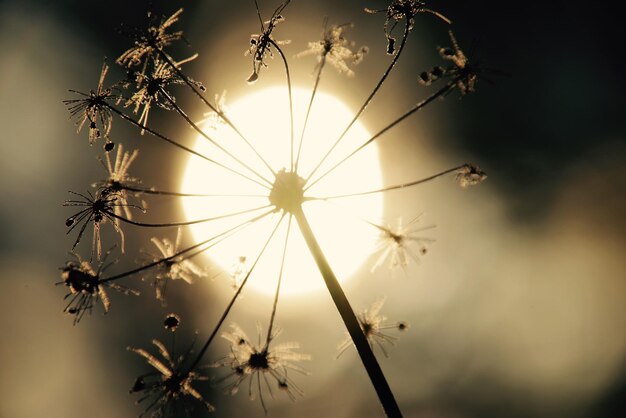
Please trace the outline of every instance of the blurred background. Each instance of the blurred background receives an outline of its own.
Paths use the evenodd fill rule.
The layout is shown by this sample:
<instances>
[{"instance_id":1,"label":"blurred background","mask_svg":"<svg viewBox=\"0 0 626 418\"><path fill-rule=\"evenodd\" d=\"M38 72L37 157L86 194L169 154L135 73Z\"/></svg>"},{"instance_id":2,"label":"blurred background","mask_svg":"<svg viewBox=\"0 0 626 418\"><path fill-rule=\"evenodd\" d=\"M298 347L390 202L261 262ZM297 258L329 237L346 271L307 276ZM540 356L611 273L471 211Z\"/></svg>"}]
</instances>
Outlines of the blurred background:
<instances>
[{"instance_id":1,"label":"blurred background","mask_svg":"<svg viewBox=\"0 0 626 418\"><path fill-rule=\"evenodd\" d=\"M461 49L484 65L511 74L478 81L477 92L459 100L456 93L434 104L390 132L380 144L381 164L387 185L418 178L470 160L486 171L490 178L478 188L461 191L449 178L385 197L385 217L391 221L421 212L435 225L435 244L419 265L394 273L381 269L370 274L373 256L345 286L355 309L365 308L381 295L388 297L383 312L390 322L405 320L412 326L398 341L380 361L406 417L619 417L626 413L626 264L623 259L626 237L624 85L618 15L607 2L564 2L433 1L427 5L451 18ZM100 306L77 326L63 313L65 289L55 285L74 238L65 234L64 220L74 212L61 206L69 190L85 191L106 174L95 157L103 154L99 143L90 148L84 131L77 135L62 100L71 97L68 89L87 91L95 87L104 56L111 62L131 44L121 32L144 24L147 8L168 15L184 6L179 24L191 46L180 46L180 58L197 51L201 56L187 67L188 73L205 84L209 97L226 89L230 100L245 94L251 62L242 55L259 26L253 1L133 1L84 2L72 0L4 0L0 2L0 168L0 325L5 333L0 346L0 417L132 417L143 411L128 392L136 376L147 371L148 365L125 347L148 347L152 338L166 339L161 319L172 310L182 315L181 341L189 341L196 329L201 340L211 329L231 293L230 284L219 276L190 286L173 282L166 309L154 300L152 289L137 278L125 282L144 291L137 299L112 293L112 312L103 317ZM296 377L306 396L293 403L280 393L268 401L269 417L378 417L383 413L355 352L349 350L336 360L336 346L344 338L343 326L326 293L280 300L278 316L286 341L297 340L314 359L304 365L313 375ZM285 13L287 20L277 28L276 38L293 40L284 50L291 57L319 37L325 15L331 23L354 22L348 37L371 51L350 80L329 69L321 85L356 110L388 63L382 16L362 13L363 7L386 8L386 1L293 1ZM430 15L420 15L400 65L361 120L373 132L432 91L418 85L416 74L440 63L435 47L449 45L447 25ZM133 170L148 185L176 188L185 156L114 122L114 140L142 148ZM234 397L223 395L220 387L201 386L206 398L218 408L214 417L264 417L260 404L247 399L247 387ZM271 303L267 296L247 293L231 315L252 335L259 305ZM151 236L135 230L126 234L129 254L112 269L130 267ZM292 60L295 84L312 86L313 58ZM255 88L283 83L283 70L275 58ZM150 121L165 132L190 132L180 121L155 116ZM173 200L150 210L174 220L181 208ZM224 355L228 347L220 340L206 357L215 360ZM267 17L278 3L261 1L262 13ZM187 94L181 104L195 105Z\"/></svg>"}]
</instances>

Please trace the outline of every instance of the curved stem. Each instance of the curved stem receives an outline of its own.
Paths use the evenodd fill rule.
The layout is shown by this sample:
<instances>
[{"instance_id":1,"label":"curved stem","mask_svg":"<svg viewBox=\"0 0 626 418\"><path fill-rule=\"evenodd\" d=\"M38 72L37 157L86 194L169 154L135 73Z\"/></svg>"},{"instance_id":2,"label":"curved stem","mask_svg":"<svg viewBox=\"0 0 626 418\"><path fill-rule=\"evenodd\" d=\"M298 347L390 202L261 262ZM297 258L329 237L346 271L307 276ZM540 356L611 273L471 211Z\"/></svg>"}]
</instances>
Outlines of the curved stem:
<instances>
[{"instance_id":1,"label":"curved stem","mask_svg":"<svg viewBox=\"0 0 626 418\"><path fill-rule=\"evenodd\" d=\"M168 143L192 154L204 160L214 164L244 178L261 186L267 189L270 189L267 185L256 180L240 172L214 160L202 154L171 139L144 125L107 103L107 108L135 126Z\"/></svg>"},{"instance_id":2,"label":"curved stem","mask_svg":"<svg viewBox=\"0 0 626 418\"><path fill-rule=\"evenodd\" d=\"M229 151L223 147L210 137L195 123L191 119L167 92L161 87L159 87L159 91L164 95L168 102L185 121L197 132L204 138L246 169L271 186L271 182L255 170L243 162Z\"/></svg>"},{"instance_id":3,"label":"curved stem","mask_svg":"<svg viewBox=\"0 0 626 418\"><path fill-rule=\"evenodd\" d=\"M308 106L302 130L299 144L297 154L294 171L297 172L303 144L310 113L317 90L321 77L322 72L326 62L326 54L323 54L316 77L310 100Z\"/></svg>"},{"instance_id":4,"label":"curved stem","mask_svg":"<svg viewBox=\"0 0 626 418\"><path fill-rule=\"evenodd\" d=\"M445 175L459 170L466 166L465 164L449 169L443 171L425 178L413 181L385 187L379 189L361 192L323 197L311 197L305 198L306 201L321 200L327 200L360 196L378 193L405 188L425 183Z\"/></svg>"},{"instance_id":5,"label":"curved stem","mask_svg":"<svg viewBox=\"0 0 626 418\"><path fill-rule=\"evenodd\" d=\"M190 80L174 62L170 58L164 51L157 49L159 53L165 60L184 81L191 89L198 98L214 112L229 126L234 130L237 134L257 156L275 177L275 173L272 168L251 143L233 123L222 111L208 101Z\"/></svg>"},{"instance_id":6,"label":"curved stem","mask_svg":"<svg viewBox=\"0 0 626 418\"><path fill-rule=\"evenodd\" d=\"M188 368L187 373L191 372L198 364L206 352L209 346L214 339L233 306L236 300L242 291L250 276L254 269L273 237L284 217L284 214L283 214L262 248L253 264L239 287L233 296L212 332L203 346L199 351L198 355Z\"/></svg>"},{"instance_id":7,"label":"curved stem","mask_svg":"<svg viewBox=\"0 0 626 418\"><path fill-rule=\"evenodd\" d=\"M109 211L103 211L107 214L114 218L126 223L142 227L152 227L156 228L167 227L183 226L192 225L200 223L210 222L216 220L222 219L256 211L270 207L272 205L266 205L259 207L253 208L218 216L196 220L183 222L163 223L156 224L139 222L128 219L118 215L113 212Z\"/></svg>"},{"instance_id":8,"label":"curved stem","mask_svg":"<svg viewBox=\"0 0 626 418\"><path fill-rule=\"evenodd\" d=\"M290 115L290 165L291 171L293 171L294 165L294 122L293 109L292 86L291 81L290 72L287 60L282 50L275 41L270 38L269 42L274 46L279 53L283 61L285 69L288 88L289 101Z\"/></svg>"},{"instance_id":9,"label":"curved stem","mask_svg":"<svg viewBox=\"0 0 626 418\"><path fill-rule=\"evenodd\" d=\"M299 205L293 214L299 226L305 240L325 281L327 287L357 350L386 414L390 418L402 418L399 407L383 373L361 328L360 324L345 295L338 281L326 259L313 233L301 207Z\"/></svg>"},{"instance_id":10,"label":"curved stem","mask_svg":"<svg viewBox=\"0 0 626 418\"><path fill-rule=\"evenodd\" d=\"M306 179L306 184L313 176L336 147L347 133L363 112L377 93L391 72L401 55L406 43L410 29L408 23L405 23L405 28L401 44L394 58L385 72L379 81L346 128L312 171Z\"/></svg>"},{"instance_id":11,"label":"curved stem","mask_svg":"<svg viewBox=\"0 0 626 418\"><path fill-rule=\"evenodd\" d=\"M377 139L389 130L397 125L405 119L421 109L438 98L443 96L452 90L456 85L458 78L456 78L449 82L442 88L427 98L418 103L399 117L375 134L364 143L341 160L325 172L314 181L306 186L305 191L313 186L336 169L346 161Z\"/></svg>"}]
</instances>

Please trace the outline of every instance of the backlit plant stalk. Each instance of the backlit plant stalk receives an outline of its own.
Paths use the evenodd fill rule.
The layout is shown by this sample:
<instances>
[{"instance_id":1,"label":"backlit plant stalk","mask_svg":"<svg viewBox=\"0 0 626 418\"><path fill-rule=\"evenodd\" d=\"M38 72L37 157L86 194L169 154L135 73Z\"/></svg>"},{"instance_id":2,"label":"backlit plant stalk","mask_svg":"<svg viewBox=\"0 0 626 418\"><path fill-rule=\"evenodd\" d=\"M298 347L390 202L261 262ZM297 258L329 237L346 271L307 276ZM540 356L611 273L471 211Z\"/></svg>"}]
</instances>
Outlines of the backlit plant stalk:
<instances>
[{"instance_id":1,"label":"backlit plant stalk","mask_svg":"<svg viewBox=\"0 0 626 418\"><path fill-rule=\"evenodd\" d=\"M448 19L416 0L392 0L387 9L365 11L385 14L384 33L388 43L386 52L394 57L356 113L309 173L298 172L309 117L323 72L329 63L346 76L354 74L349 65L358 64L368 51L365 46L353 52L344 32L351 25L324 25L322 40L309 43L309 49L297 56L316 55L318 59L314 83L300 138L296 145L295 135L291 71L283 46L289 42L274 38L275 27L285 20L283 13L291 0L282 1L267 21L263 21L258 3L254 0L260 23L260 33L252 35L247 53L252 57L253 70L247 81L253 84L276 52L284 67L289 103L289 163L287 168L275 169L225 113L220 103L212 103L205 97L203 85L186 75L181 66L196 58L197 54L181 60L174 59L166 49L170 44L182 38L182 31L170 30L182 14L182 9L160 20L150 13L151 23L146 32L135 36L134 45L115 61L130 74L127 80L106 87L105 82L110 67L103 65L97 88L87 93L76 92L80 98L65 101L80 130L86 124L90 143L103 138L105 151L110 152L115 144L110 138L113 118L118 117L138 129L141 134L166 143L258 186L260 194L197 194L146 187L128 173L130 164L137 158L138 150L124 152L120 144L114 165L106 154L108 178L94 184L95 194L76 194L80 199L66 201L66 206L77 206L81 210L67 219L68 233L78 227L74 250L89 225L93 226L92 258L101 255L100 227L108 222L123 240L122 226L162 229L178 228L174 243L168 238L151 238L159 253L140 266L119 274L101 278L107 266L94 270L88 262L77 256L78 262L68 262L63 269L63 281L73 298L66 309L78 323L86 311L91 313L95 300L101 299L106 313L111 305L103 287L126 290L115 282L125 278L153 273L157 299L165 302L165 287L169 281L179 279L190 284L195 277L205 277L205 270L197 266L194 258L263 219L274 216L278 220L247 271L240 270L234 293L196 355L189 349L183 359L172 359L163 343L153 340L163 360L140 348L130 348L157 370L148 384L141 376L130 391L156 397L144 413L156 417L167 415L170 403L190 397L212 409L192 383L205 378L200 369L207 353L279 228L286 220L287 229L267 333L263 342L254 345L237 325L221 335L231 343L231 354L213 364L231 369L231 392L235 393L243 382L248 381L250 395L255 381L264 411L262 378L271 394L268 377L293 399L302 393L287 373L288 369L305 373L295 362L309 357L294 351L299 347L294 343L274 343L278 334L275 321L292 223L296 223L313 257L371 381L387 417L402 417L400 409L372 349L372 333L363 328L368 325L355 314L309 223L303 208L310 201L328 201L413 187L454 173L462 188L480 183L487 177L476 165L462 164L427 177L371 190L324 196L307 195L308 190L403 121L436 100L457 90L463 95L473 91L480 69L470 64L450 31L452 48L440 48L440 54L451 66L437 66L419 75L418 81L427 86L443 78L443 86L393 120L324 172L318 172L377 95L399 61L420 13L430 14L448 24ZM146 212L145 202L132 203L141 197L161 198L165 196L187 198L215 197L268 198L267 204L200 219L165 222L146 222L131 218L133 211ZM269 172L270 177L245 163L184 110L169 89L170 85L183 85L240 138ZM211 144L226 162L188 147L148 126L148 114L153 107L171 111ZM191 246L180 248L182 227L244 216L245 220ZM428 242L427 238L416 238L412 229L395 230L365 221L381 232L382 241L391 247L382 255L394 254L404 265L411 241ZM398 48L393 33L398 23L403 26Z\"/></svg>"}]
</instances>

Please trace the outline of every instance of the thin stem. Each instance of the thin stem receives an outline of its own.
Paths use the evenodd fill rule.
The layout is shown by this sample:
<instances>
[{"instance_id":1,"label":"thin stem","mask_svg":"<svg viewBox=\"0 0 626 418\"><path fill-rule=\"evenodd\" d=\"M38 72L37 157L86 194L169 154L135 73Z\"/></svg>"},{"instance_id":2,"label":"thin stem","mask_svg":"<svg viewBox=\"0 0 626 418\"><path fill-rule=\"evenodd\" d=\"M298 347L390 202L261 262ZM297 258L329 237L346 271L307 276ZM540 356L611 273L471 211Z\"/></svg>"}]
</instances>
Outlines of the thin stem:
<instances>
[{"instance_id":1,"label":"thin stem","mask_svg":"<svg viewBox=\"0 0 626 418\"><path fill-rule=\"evenodd\" d=\"M197 132L203 137L235 161L262 180L269 184L271 187L272 183L262 175L235 156L229 151L220 145L210 137L194 122L191 119L167 92L160 86L159 90L164 96L168 102L187 123Z\"/></svg>"},{"instance_id":2,"label":"thin stem","mask_svg":"<svg viewBox=\"0 0 626 418\"><path fill-rule=\"evenodd\" d=\"M193 370L201 360L209 346L214 339L233 306L236 300L242 291L250 276L254 269L278 228L284 218L284 214L283 214L272 231L258 255L255 261L246 275L241 284L233 296L212 332L198 354L198 355L188 368L187 373Z\"/></svg>"},{"instance_id":3,"label":"thin stem","mask_svg":"<svg viewBox=\"0 0 626 418\"><path fill-rule=\"evenodd\" d=\"M306 201L321 200L326 200L344 198L367 195L405 188L425 183L445 175L459 170L466 166L466 164L464 164L453 168L448 169L425 178L413 181L385 187L379 189L361 192L323 197L311 197L305 198Z\"/></svg>"},{"instance_id":4,"label":"thin stem","mask_svg":"<svg viewBox=\"0 0 626 418\"><path fill-rule=\"evenodd\" d=\"M257 0L254 0L257 16L259 19L260 24L261 28L261 31L265 31L264 24L262 17L260 13L260 9Z\"/></svg>"},{"instance_id":5,"label":"thin stem","mask_svg":"<svg viewBox=\"0 0 626 418\"><path fill-rule=\"evenodd\" d=\"M277 309L278 300L282 281L284 266L288 244L291 226L292 220L292 215L290 214L289 216L287 229L283 251L278 279L278 281L274 299L272 311L268 329L266 343L265 347L267 348L271 340L272 330L274 323L275 316Z\"/></svg>"},{"instance_id":6,"label":"thin stem","mask_svg":"<svg viewBox=\"0 0 626 418\"><path fill-rule=\"evenodd\" d=\"M171 347L172 345L171 353L171 358L174 359L178 358L178 356L176 354L176 339L175 337L176 333L171 331L172 337Z\"/></svg>"},{"instance_id":7,"label":"thin stem","mask_svg":"<svg viewBox=\"0 0 626 418\"><path fill-rule=\"evenodd\" d=\"M362 330L359 322L330 266L327 261L313 233L301 207L299 205L293 214L299 226L303 236L314 258L334 302L343 320L357 350L386 414L390 418L401 418L402 414L383 373Z\"/></svg>"},{"instance_id":8,"label":"thin stem","mask_svg":"<svg viewBox=\"0 0 626 418\"><path fill-rule=\"evenodd\" d=\"M293 109L292 86L291 81L290 72L287 60L282 50L275 41L270 38L269 41L276 49L279 53L283 61L285 69L288 88L289 103L290 115L290 166L292 172L294 168L294 120Z\"/></svg>"},{"instance_id":9,"label":"thin stem","mask_svg":"<svg viewBox=\"0 0 626 418\"><path fill-rule=\"evenodd\" d=\"M270 189L267 185L256 180L236 170L214 160L202 154L171 139L144 125L107 103L107 108L135 126L166 142L192 154L204 160L214 164L248 180L265 188Z\"/></svg>"},{"instance_id":10,"label":"thin stem","mask_svg":"<svg viewBox=\"0 0 626 418\"><path fill-rule=\"evenodd\" d=\"M299 144L297 154L294 171L297 172L303 144L305 135L310 113L317 90L321 77L322 72L326 62L326 54L323 54L321 60L319 64L319 68L317 73L316 78L307 110L302 130Z\"/></svg>"},{"instance_id":11,"label":"thin stem","mask_svg":"<svg viewBox=\"0 0 626 418\"><path fill-rule=\"evenodd\" d=\"M422 231L430 230L436 228L436 225L428 225L423 227L419 228L412 229L404 233L404 239L409 241L418 242L433 242L436 240L429 238L425 238L413 237L407 236L407 233L424 232ZM382 226L367 220L363 220L364 222L373 227L386 234L393 233L389 227ZM421 219L422 214L420 214L412 220L406 224L406 226L410 225L416 222L420 217ZM393 235L398 236L395 233Z\"/></svg>"},{"instance_id":12,"label":"thin stem","mask_svg":"<svg viewBox=\"0 0 626 418\"><path fill-rule=\"evenodd\" d=\"M184 73L175 64L164 51L157 49L159 53L174 70L184 81L187 85L201 101L220 117L224 122L234 130L237 134L256 155L275 177L276 174L272 168L251 143L233 123L222 111L208 101Z\"/></svg>"},{"instance_id":13,"label":"thin stem","mask_svg":"<svg viewBox=\"0 0 626 418\"><path fill-rule=\"evenodd\" d=\"M186 193L167 191L156 190L147 188L135 187L121 184L121 189L127 191L148 194L166 196L189 197L239 197L262 198L267 198L267 195L253 194L202 194Z\"/></svg>"},{"instance_id":14,"label":"thin stem","mask_svg":"<svg viewBox=\"0 0 626 418\"><path fill-rule=\"evenodd\" d=\"M407 21L405 24L405 28L401 44L397 52L389 66L375 87L351 121L339 137L313 170L306 179L306 184L310 180L351 128L361 115L377 93L391 72L401 55L405 46L410 29Z\"/></svg>"},{"instance_id":15,"label":"thin stem","mask_svg":"<svg viewBox=\"0 0 626 418\"><path fill-rule=\"evenodd\" d=\"M180 222L164 223L144 223L131 220L115 214L114 212L104 211L107 214L126 223L142 227L155 227L153 228L169 227L184 226L197 224L201 223L210 222L216 220L222 219L256 211L270 207L272 205L264 205L256 208L248 209L214 217L207 218L196 220Z\"/></svg>"},{"instance_id":16,"label":"thin stem","mask_svg":"<svg viewBox=\"0 0 626 418\"><path fill-rule=\"evenodd\" d=\"M314 181L306 186L305 191L310 188L336 169L346 161L377 139L389 130L436 99L443 96L452 90L456 85L458 78L455 78L435 93L415 105L410 109L375 134L364 143L349 154L325 172Z\"/></svg>"},{"instance_id":17,"label":"thin stem","mask_svg":"<svg viewBox=\"0 0 626 418\"><path fill-rule=\"evenodd\" d=\"M163 258L120 274L116 275L100 280L100 283L104 283L132 275L151 268L168 261L170 261L180 256L203 246L221 237L225 238L231 235L227 234L233 233L246 226L254 223L275 211L271 210L239 224L217 235L178 252L168 257ZM215 243L221 242L221 239Z\"/></svg>"}]
</instances>

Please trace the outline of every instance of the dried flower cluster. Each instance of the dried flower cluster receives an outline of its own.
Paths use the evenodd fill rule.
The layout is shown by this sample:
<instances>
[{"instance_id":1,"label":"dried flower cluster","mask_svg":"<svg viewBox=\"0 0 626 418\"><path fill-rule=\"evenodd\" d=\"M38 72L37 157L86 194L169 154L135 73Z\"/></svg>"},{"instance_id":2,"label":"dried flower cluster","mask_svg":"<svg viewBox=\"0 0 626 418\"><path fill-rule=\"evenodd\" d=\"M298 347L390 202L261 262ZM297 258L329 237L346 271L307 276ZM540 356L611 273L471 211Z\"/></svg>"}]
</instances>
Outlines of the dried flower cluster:
<instances>
[{"instance_id":1,"label":"dried flower cluster","mask_svg":"<svg viewBox=\"0 0 626 418\"><path fill-rule=\"evenodd\" d=\"M380 311L385 302L385 298L379 298L369 307L357 315L358 320L362 330L366 337L371 347L378 346L386 358L389 356L385 345L394 345L397 338L386 334L383 330L394 329L401 331L406 331L409 327L408 323L401 321L394 324L386 324L386 317L380 314ZM339 353L338 358L348 348L352 345L352 341L349 335L338 346Z\"/></svg>"},{"instance_id":2,"label":"dried flower cluster","mask_svg":"<svg viewBox=\"0 0 626 418\"><path fill-rule=\"evenodd\" d=\"M276 9L269 20L263 21L260 12L258 13L261 29L260 33L251 35L249 48L245 54L252 56L253 60L252 64L253 70L247 81L252 84L258 79L261 68L268 66L266 59L273 57L272 47L279 49L279 45L284 45L291 42L288 40L278 41L273 38L273 32L277 24L284 21L282 13L291 0L286 0ZM254 0L258 11L258 3Z\"/></svg>"},{"instance_id":3,"label":"dried flower cluster","mask_svg":"<svg viewBox=\"0 0 626 418\"><path fill-rule=\"evenodd\" d=\"M144 395L136 403L150 402L140 417L147 416L154 418L166 417L171 412L175 416L176 408L175 401L180 401L185 414L189 416L190 406L187 405L188 398L194 399L203 405L207 411L212 412L215 408L191 385L196 381L207 381L208 377L201 375L195 368L187 369L186 364L192 351L191 346L186 353L176 357L175 353L169 351L161 341L155 339L151 342L157 349L161 359L141 348L128 347L128 350L134 352L144 358L149 365L156 370L138 377L130 390L130 393L140 392ZM164 327L174 335L180 323L180 318L175 314L170 314L165 318Z\"/></svg>"},{"instance_id":4,"label":"dried flower cluster","mask_svg":"<svg viewBox=\"0 0 626 418\"><path fill-rule=\"evenodd\" d=\"M296 57L301 57L311 55L317 56L320 64L326 60L340 72L353 78L355 72L348 67L348 63L356 65L360 63L369 50L366 46L362 46L355 53L349 48L353 46L353 43L348 41L344 35L344 31L353 25L347 24L341 25L333 25L324 31L322 40L315 42L309 42L308 49L296 55Z\"/></svg>"},{"instance_id":5,"label":"dried flower cluster","mask_svg":"<svg viewBox=\"0 0 626 418\"><path fill-rule=\"evenodd\" d=\"M105 315L109 311L110 305L110 301L105 288L110 288L127 295L139 295L138 291L104 280L99 276L111 265L106 263L106 256L110 253L106 253L97 270L94 270L90 262L82 259L78 254L72 253L76 260L68 261L61 271L62 281L55 284L64 284L69 290L64 299L71 299L63 311L74 316L74 324L77 324L82 318L86 312L92 313L94 304L101 301Z\"/></svg>"},{"instance_id":6,"label":"dried flower cluster","mask_svg":"<svg viewBox=\"0 0 626 418\"><path fill-rule=\"evenodd\" d=\"M134 45L117 58L116 63L128 69L132 69L136 67L142 67L140 72L141 76L145 74L148 64L153 60L158 59L159 54L163 52L167 46L182 38L183 31L179 31L168 33L169 28L176 23L183 11L182 7L169 17L158 17L150 12L148 13L149 23L146 31L137 33L134 40Z\"/></svg>"},{"instance_id":7,"label":"dried flower cluster","mask_svg":"<svg viewBox=\"0 0 626 418\"><path fill-rule=\"evenodd\" d=\"M273 398L273 392L272 387L286 393L294 401L296 396L304 394L289 376L289 370L305 374L309 373L295 363L305 360L309 360L310 356L295 352L301 346L296 342L291 342L272 345L273 340L279 335L279 331L269 334L265 340L261 343L262 333L258 328L259 340L257 344L253 344L242 329L237 324L231 324L231 331L222 333L222 337L230 343L230 351L229 355L216 362L215 366L227 368L230 372L223 380L227 385L227 392L233 395L237 393L244 382L248 380L248 394L250 399L254 399L252 386L256 387L263 409L267 412L262 387L264 386ZM268 379L273 380L271 384Z\"/></svg>"},{"instance_id":8,"label":"dried flower cluster","mask_svg":"<svg viewBox=\"0 0 626 418\"><path fill-rule=\"evenodd\" d=\"M406 268L409 263L409 258L419 263L419 255L425 255L428 250L426 245L432 243L434 239L427 237L421 236L421 232L434 228L434 225L419 227L417 225L423 215L419 214L403 226L402 218L398 218L396 227L373 225L380 230L380 235L377 250L380 254L372 268L372 271L379 267L388 259L389 268L395 268L399 267ZM417 249L412 248L417 245Z\"/></svg>"},{"instance_id":9,"label":"dried flower cluster","mask_svg":"<svg viewBox=\"0 0 626 418\"><path fill-rule=\"evenodd\" d=\"M151 238L151 242L158 248L159 254L152 256L152 262L158 263L156 274L154 274L154 280L153 284L156 291L156 298L164 304L167 285L170 280L182 280L191 285L195 278L206 277L206 272L188 258L184 258L177 253L181 250L182 233L182 229L179 227L175 242L172 242L167 238L160 239L155 237Z\"/></svg>"},{"instance_id":10,"label":"dried flower cluster","mask_svg":"<svg viewBox=\"0 0 626 418\"><path fill-rule=\"evenodd\" d=\"M464 95L475 90L479 69L471 65L450 31L452 48L440 48L441 56L451 64L447 67L437 66L419 75L419 81L427 86L442 78L449 78L448 84L421 100L368 139L335 165L320 172L323 164L375 97L397 64L410 34L417 25L417 16L422 13L431 14L450 24L443 15L426 7L425 2L410 0L392 0L387 8L378 10L366 9L368 13L385 13L383 28L388 43L386 52L394 57L351 121L313 169L305 174L299 167L308 120L326 63L349 77L355 76L353 66L360 63L368 51L367 47L356 48L344 35L351 24L328 25L325 19L322 40L311 42L297 57L314 55L317 59L316 74L299 144L294 136L291 71L283 47L289 41L277 41L274 33L279 23L285 22L284 13L291 0L281 2L267 21L263 19L258 2L254 0L260 24L259 32L252 35L246 53L252 60L252 72L246 82L253 83L276 53L284 66L290 101L291 139L291 162L287 167L271 167L256 148L253 136L249 138L228 118L224 95L216 95L213 104L205 97L203 85L183 73L183 65L197 59L198 53L179 59L169 52L171 45L183 39L183 32L174 28L183 12L181 8L168 17L148 13L148 28L132 34L132 45L115 60L126 77L108 85L109 65L103 64L96 88L87 93L71 90L77 97L64 101L80 132L87 125L89 144L104 138L104 158L98 157L107 177L91 184L94 190L83 194L74 192L64 205L79 209L65 221L69 234L79 229L71 249L76 252L88 227L92 226L91 255L89 262L76 253L61 269L61 283L68 288L65 312L72 315L75 324L100 301L106 314L111 306L107 289L133 295L140 293L118 283L122 280L144 279L154 286L157 300L164 306L167 286L172 281L192 282L207 277L209 269L194 258L226 239L236 239L239 231L263 219L272 218L278 221L256 257L241 255L228 272L235 291L217 322L212 326L203 345L196 351L191 348L177 356L174 342L182 319L175 313L166 314L163 325L173 342L169 349L158 339L151 340L157 354L141 348L128 348L145 360L153 370L138 377L130 391L143 394L138 403L148 402L142 416L162 417L180 412L188 415L193 404L201 404L206 412L214 409L201 392L201 383L210 379L204 372L209 366L227 369L226 376L210 376L212 380L234 394L247 385L248 396L259 397L263 410L267 412L265 393L283 392L292 400L303 394L291 374L309 374L299 363L310 357L299 352L299 343L274 343L279 334L275 322L292 222L296 222L317 264L350 336L338 346L340 354L353 344L366 367L386 414L391 417L402 416L374 355L375 346L387 357L387 347L397 339L384 330L407 330L407 322L388 323L380 312L384 302L383 297L357 315L352 309L321 249L302 209L311 200L323 201L384 192L418 185L453 173L460 187L474 186L487 177L476 165L462 164L422 179L386 186L380 189L333 196L311 196L308 189L417 111L456 90ZM132 165L139 155L138 149L128 150L120 142L113 159L114 142L110 139L113 119L126 122L143 134L263 187L268 204L206 218L179 222L145 222L141 216L162 198L172 199L203 196L145 186L132 172ZM283 222L288 222L283 253L266 335L259 329L257 342L252 342L240 327L235 325L221 335L230 345L229 352L218 360L208 361L207 352L242 293L262 256ZM373 269L387 262L389 267L406 269L410 260L419 261L434 240L421 234L433 226L418 226L419 215L404 225L400 219L395 227L383 226L371 221L365 223L381 232ZM107 222L120 237L120 254L124 254L124 231L125 227L165 229L164 233L150 239L152 252L144 250L138 267L108 276L106 258L113 249L102 255L101 228ZM166 113L179 118L215 147L228 163L188 147L179 138L167 136L152 127L154 114ZM235 156L228 145L214 139L208 132L220 123L226 129L232 129L274 177L264 175ZM183 229L189 225L212 222L238 216L248 218L201 241L189 245L183 241ZM175 84L203 103L205 119L197 122L176 101ZM396 28L403 25L400 47L396 47ZM91 266L94 256L99 263L97 269Z\"/></svg>"},{"instance_id":11,"label":"dried flower cluster","mask_svg":"<svg viewBox=\"0 0 626 418\"><path fill-rule=\"evenodd\" d=\"M95 90L91 90L88 94L72 90L71 91L84 97L77 99L73 99L63 100L68 107L71 117L77 118L77 132L80 132L87 121L89 121L88 128L88 137L91 145L97 139L102 137L106 140L105 148L112 149L112 144L109 139L109 134L112 124L112 114L106 103L112 100L117 100L113 93L113 89L104 87L104 82L109 68L105 61L102 68L98 84Z\"/></svg>"},{"instance_id":12,"label":"dried flower cluster","mask_svg":"<svg viewBox=\"0 0 626 418\"><path fill-rule=\"evenodd\" d=\"M415 17L420 13L429 13L434 15L446 22L450 23L452 22L440 13L425 7L426 3L421 1L413 0L393 0L387 9L375 9L365 8L366 13L386 13L386 18L384 25L385 35L388 42L387 53L391 55L396 54L396 39L392 34L398 23L404 20L406 22L405 29L405 33L412 30L415 24Z\"/></svg>"}]
</instances>

